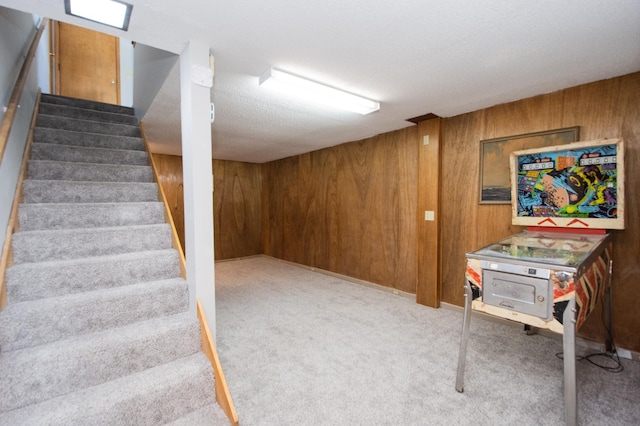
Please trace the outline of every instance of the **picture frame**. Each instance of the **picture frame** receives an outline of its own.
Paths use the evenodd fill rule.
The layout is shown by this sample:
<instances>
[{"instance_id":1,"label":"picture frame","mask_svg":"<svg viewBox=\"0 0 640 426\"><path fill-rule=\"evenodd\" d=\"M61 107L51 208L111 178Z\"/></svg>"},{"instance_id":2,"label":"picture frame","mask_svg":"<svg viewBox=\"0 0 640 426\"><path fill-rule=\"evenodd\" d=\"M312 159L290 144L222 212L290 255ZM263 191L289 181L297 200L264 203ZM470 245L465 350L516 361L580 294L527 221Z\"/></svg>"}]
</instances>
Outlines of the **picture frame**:
<instances>
[{"instance_id":1,"label":"picture frame","mask_svg":"<svg viewBox=\"0 0 640 426\"><path fill-rule=\"evenodd\" d=\"M511 204L511 194L510 154L515 151L561 145L579 141L580 126L570 127L484 140L480 140L479 195L479 204Z\"/></svg>"}]
</instances>

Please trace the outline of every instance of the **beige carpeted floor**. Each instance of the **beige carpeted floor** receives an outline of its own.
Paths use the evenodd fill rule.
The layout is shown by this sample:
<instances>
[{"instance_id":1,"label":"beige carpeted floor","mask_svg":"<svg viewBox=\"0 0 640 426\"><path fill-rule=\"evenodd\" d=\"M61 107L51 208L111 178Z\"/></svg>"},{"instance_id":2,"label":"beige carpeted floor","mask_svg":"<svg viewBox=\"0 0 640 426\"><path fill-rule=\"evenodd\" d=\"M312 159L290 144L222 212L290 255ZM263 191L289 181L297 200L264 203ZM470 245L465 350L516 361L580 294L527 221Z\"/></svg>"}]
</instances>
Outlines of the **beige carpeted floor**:
<instances>
[{"instance_id":1,"label":"beige carpeted floor","mask_svg":"<svg viewBox=\"0 0 640 426\"><path fill-rule=\"evenodd\" d=\"M449 309L433 309L418 305L411 299L261 256L216 263L217 325L217 346L241 425L560 425L564 423L563 364L555 355L562 350L561 341L537 335L528 336L520 328L472 317L464 393L455 392L455 380L462 314ZM578 362L579 422L585 425L640 425L640 363L623 359L624 371L618 374L609 373L586 362Z\"/></svg>"}]
</instances>

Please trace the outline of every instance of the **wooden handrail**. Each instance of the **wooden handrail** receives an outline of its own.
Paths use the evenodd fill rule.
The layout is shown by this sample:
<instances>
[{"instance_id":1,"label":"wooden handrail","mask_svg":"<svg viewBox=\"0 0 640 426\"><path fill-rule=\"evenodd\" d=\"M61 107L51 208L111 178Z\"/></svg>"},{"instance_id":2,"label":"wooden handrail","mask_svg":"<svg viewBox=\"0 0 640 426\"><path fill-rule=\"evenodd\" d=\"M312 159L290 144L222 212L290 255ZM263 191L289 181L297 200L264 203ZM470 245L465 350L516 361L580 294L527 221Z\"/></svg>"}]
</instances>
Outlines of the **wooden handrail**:
<instances>
[{"instance_id":1,"label":"wooden handrail","mask_svg":"<svg viewBox=\"0 0 640 426\"><path fill-rule=\"evenodd\" d=\"M7 227L5 239L0 260L0 310L4 309L7 303L6 276L6 270L11 266L13 261L12 252L12 235L19 230L18 215L18 208L23 196L22 191L23 183L27 174L27 163L30 156L31 146L34 138L34 134L41 96L41 92L39 90L31 120L31 123L23 156L22 162L12 206L9 222Z\"/></svg>"},{"instance_id":2,"label":"wooden handrail","mask_svg":"<svg viewBox=\"0 0 640 426\"><path fill-rule=\"evenodd\" d=\"M17 111L19 103L27 78L29 72L42 34L49 21L49 18L44 18L40 26L37 30L29 49L19 74L8 104L6 112L0 125L0 164L1 164L8 141L11 130Z\"/></svg>"}]
</instances>

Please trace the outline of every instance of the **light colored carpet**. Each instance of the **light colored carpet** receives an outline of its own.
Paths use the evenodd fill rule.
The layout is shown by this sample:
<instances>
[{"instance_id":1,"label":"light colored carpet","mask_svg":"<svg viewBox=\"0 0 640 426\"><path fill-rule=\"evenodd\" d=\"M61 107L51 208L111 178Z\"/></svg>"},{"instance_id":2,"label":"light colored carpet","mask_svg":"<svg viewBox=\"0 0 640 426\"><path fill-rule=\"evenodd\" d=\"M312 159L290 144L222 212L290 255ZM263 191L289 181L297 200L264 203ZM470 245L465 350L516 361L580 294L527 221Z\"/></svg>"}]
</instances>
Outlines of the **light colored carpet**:
<instances>
[{"instance_id":1,"label":"light colored carpet","mask_svg":"<svg viewBox=\"0 0 640 426\"><path fill-rule=\"evenodd\" d=\"M12 235L13 263L6 273L7 305L0 313L0 425L158 425L172 422L176 425L220 425L229 423L215 400L215 384L210 362L202 351L199 322L188 309L188 290L186 281L181 278L177 252L171 248L170 226L164 223L163 207L157 200L157 185L152 182L151 167L140 165L148 156L142 143L129 136L115 137L110 135L140 134L137 127L121 123L138 123L130 108L126 117L116 113L122 108L42 94L41 105L50 115L38 114L38 123L50 125L51 134L35 131L38 135L23 190L24 201L19 208L19 230ZM54 130L58 128L75 130L60 134Z\"/></svg>"},{"instance_id":2,"label":"light colored carpet","mask_svg":"<svg viewBox=\"0 0 640 426\"><path fill-rule=\"evenodd\" d=\"M463 314L452 310L426 308L410 299L262 256L216 263L217 324L217 347L241 425L564 425L563 366L555 354L562 351L561 341L537 335L528 336L520 328L472 317L464 393L455 392L455 378ZM618 374L609 373L586 362L578 362L579 422L585 425L640 425L640 363L623 359L625 371Z\"/></svg>"}]
</instances>

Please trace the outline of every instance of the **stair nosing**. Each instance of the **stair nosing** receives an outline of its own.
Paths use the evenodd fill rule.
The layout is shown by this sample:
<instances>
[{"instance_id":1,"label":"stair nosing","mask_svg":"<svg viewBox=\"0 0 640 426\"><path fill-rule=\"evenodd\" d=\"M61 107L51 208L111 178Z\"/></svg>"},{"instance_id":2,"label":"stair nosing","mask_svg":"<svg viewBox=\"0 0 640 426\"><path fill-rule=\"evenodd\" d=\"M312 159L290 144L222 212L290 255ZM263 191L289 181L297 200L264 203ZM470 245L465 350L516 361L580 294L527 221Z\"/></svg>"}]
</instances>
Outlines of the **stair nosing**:
<instances>
[{"instance_id":1,"label":"stair nosing","mask_svg":"<svg viewBox=\"0 0 640 426\"><path fill-rule=\"evenodd\" d=\"M43 114L38 114L38 117L49 117L62 120L71 120L75 121L92 123L103 124L111 126L119 126L137 129L141 127L138 125L133 125L121 123L117 123L100 121L84 119L47 114L41 113ZM50 129L50 127L38 125L35 127ZM84 132L78 132L81 133L86 134L91 132ZM92 133L95 134L103 134L101 133Z\"/></svg>"},{"instance_id":2,"label":"stair nosing","mask_svg":"<svg viewBox=\"0 0 640 426\"><path fill-rule=\"evenodd\" d=\"M74 106L63 104L47 102L41 102L41 104L45 104L50 105L57 108L62 108L77 111L84 111L97 113L102 114L109 116L114 116L132 118L136 119L135 115L126 114L118 113L113 112L81 107ZM62 115L41 113L42 115L55 116L66 118L78 118L76 117L70 117ZM113 123L108 121L104 121L108 123ZM104 104L107 105L112 105L110 104Z\"/></svg>"},{"instance_id":3,"label":"stair nosing","mask_svg":"<svg viewBox=\"0 0 640 426\"><path fill-rule=\"evenodd\" d=\"M100 163L86 162L63 161L57 160L49 160L29 159L27 163L61 163L71 165L90 165L94 167L98 167L103 166L103 167L130 168L143 168L146 170L151 169L150 165L123 164ZM94 181L88 181L91 182L96 182Z\"/></svg>"},{"instance_id":4,"label":"stair nosing","mask_svg":"<svg viewBox=\"0 0 640 426\"><path fill-rule=\"evenodd\" d=\"M58 103L50 101L56 99L63 99L75 102L87 103L96 105L100 105L125 109L129 111L134 116L134 108L132 107L121 105L104 102L83 99L66 96L43 93L41 96L41 103L44 103L56 105L65 105Z\"/></svg>"},{"instance_id":5,"label":"stair nosing","mask_svg":"<svg viewBox=\"0 0 640 426\"><path fill-rule=\"evenodd\" d=\"M111 148L98 147L81 145L55 144L45 142L41 142L33 141L32 146L36 146L49 147L54 146L57 148L64 148L82 150L95 150L101 152L107 151L119 153L129 152L142 153L149 155L146 151L142 150L129 149ZM48 160L51 161L59 161L57 160Z\"/></svg>"},{"instance_id":6,"label":"stair nosing","mask_svg":"<svg viewBox=\"0 0 640 426\"><path fill-rule=\"evenodd\" d=\"M37 125L33 128L36 130L40 129L41 130L46 131L65 132L83 135L95 135L103 137L124 138L128 138L140 141L143 140L142 136L118 135L114 135L101 133L97 133L67 129L46 127ZM42 143L48 143L47 141Z\"/></svg>"}]
</instances>

